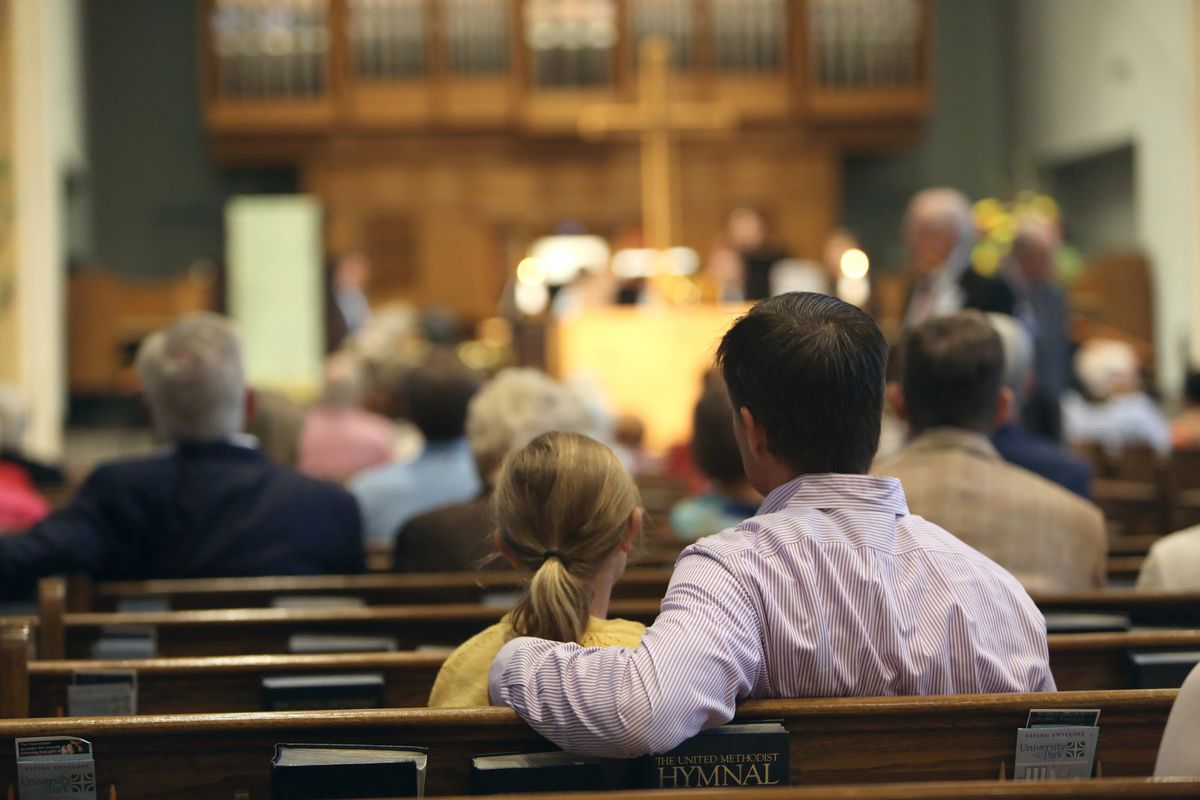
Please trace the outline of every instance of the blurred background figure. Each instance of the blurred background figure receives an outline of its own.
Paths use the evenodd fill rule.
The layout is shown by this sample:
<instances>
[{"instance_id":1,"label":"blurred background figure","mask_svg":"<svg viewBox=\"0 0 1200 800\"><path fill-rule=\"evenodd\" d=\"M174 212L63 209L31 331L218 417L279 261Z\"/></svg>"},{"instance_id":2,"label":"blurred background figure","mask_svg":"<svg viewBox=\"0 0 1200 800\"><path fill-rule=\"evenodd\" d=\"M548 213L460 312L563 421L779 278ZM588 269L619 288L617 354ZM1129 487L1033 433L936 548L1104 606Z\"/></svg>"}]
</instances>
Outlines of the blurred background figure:
<instances>
[{"instance_id":1,"label":"blurred background figure","mask_svg":"<svg viewBox=\"0 0 1200 800\"><path fill-rule=\"evenodd\" d=\"M57 488L65 485L66 477L63 470L59 465L45 462L30 456L25 450L23 442L26 433L28 417L26 404L19 392L11 386L0 384L0 464L6 464L18 468L33 486L40 488Z\"/></svg>"},{"instance_id":2,"label":"blurred background figure","mask_svg":"<svg viewBox=\"0 0 1200 800\"><path fill-rule=\"evenodd\" d=\"M709 489L701 495L679 501L670 511L671 529L680 540L689 541L714 534L736 525L755 514L763 499L747 481L733 428L732 405L727 391L722 384L708 387L696 404L693 417L693 434L691 452L696 465L709 482Z\"/></svg>"},{"instance_id":3,"label":"blurred background figure","mask_svg":"<svg viewBox=\"0 0 1200 800\"><path fill-rule=\"evenodd\" d=\"M419 456L412 462L395 462L363 471L347 484L359 501L363 513L365 534L371 543L391 543L401 526L414 516L438 507L475 498L482 487L465 435L465 423L468 404L479 387L479 379L449 349L433 349L422 365L413 370L406 383L407 414L424 438L424 446Z\"/></svg>"},{"instance_id":4,"label":"blurred background figure","mask_svg":"<svg viewBox=\"0 0 1200 800\"><path fill-rule=\"evenodd\" d=\"M1005 460L1039 475L1085 498L1089 498L1092 474L1089 463L1052 440L1033 432L1023 422L1022 409L1028 407L1028 397L1035 391L1036 381L1034 370L1035 350L1032 340L1024 327L1014 318L999 314L990 314L989 318L1003 345L1005 365L1004 384L1012 393L1013 399L1006 417L991 435L992 443Z\"/></svg>"},{"instance_id":5,"label":"blurred background figure","mask_svg":"<svg viewBox=\"0 0 1200 800\"><path fill-rule=\"evenodd\" d=\"M1086 344L1077 352L1074 365L1083 392L1070 391L1065 394L1062 403L1064 432L1066 440L1073 445L1101 445L1110 455L1117 455L1124 447L1145 445L1165 455L1170 449L1170 433L1167 421L1158 405L1143 389L1136 351L1129 343L1109 339L1094 339Z\"/></svg>"},{"instance_id":6,"label":"blurred background figure","mask_svg":"<svg viewBox=\"0 0 1200 800\"><path fill-rule=\"evenodd\" d=\"M969 201L963 193L955 189L941 187L922 190L912 197L906 210L903 228L904 242L909 255L912 284L903 327L910 328L930 318L947 315L966 309L1012 314L1015 308L1012 290L1000 279L982 276L972 268L971 256L975 238L975 230Z\"/></svg>"},{"instance_id":7,"label":"blurred background figure","mask_svg":"<svg viewBox=\"0 0 1200 800\"><path fill-rule=\"evenodd\" d=\"M1071 381L1071 354L1073 345L1070 336L1071 309L1065 288L1057 280L1055 274L1055 252L1061 240L1058 228L1050 223L1032 216L1021 221L1009 255L1000 271L1015 296L1014 313L1032 337L1034 349L1034 373L1037 379L1022 403L1021 416L1028 430L1055 440L1062 439L1061 400Z\"/></svg>"},{"instance_id":8,"label":"blurred background figure","mask_svg":"<svg viewBox=\"0 0 1200 800\"><path fill-rule=\"evenodd\" d=\"M769 297L771 293L770 280L771 268L786 257L786 252L769 242L764 218L758 210L741 206L730 213L728 221L728 231L729 247L740 257L744 282L743 299L753 301Z\"/></svg>"},{"instance_id":9,"label":"blurred background figure","mask_svg":"<svg viewBox=\"0 0 1200 800\"><path fill-rule=\"evenodd\" d=\"M340 349L348 338L362 331L371 319L371 308L366 292L371 276L370 263L364 254L357 252L347 252L336 258L329 270L329 286L326 309L326 343L327 353Z\"/></svg>"},{"instance_id":10,"label":"blurred background figure","mask_svg":"<svg viewBox=\"0 0 1200 800\"><path fill-rule=\"evenodd\" d=\"M388 419L363 408L365 393L365 372L361 359L350 351L340 351L326 359L323 390L320 400L307 413L299 442L299 469L306 474L340 483L366 469L388 463L394 458L397 441L395 428Z\"/></svg>"},{"instance_id":11,"label":"blurred background figure","mask_svg":"<svg viewBox=\"0 0 1200 800\"><path fill-rule=\"evenodd\" d=\"M26 424L24 403L19 394L9 386L0 386L0 535L23 530L46 517L50 507L36 489L36 475L53 486L63 483L61 470L30 460L23 455L22 441Z\"/></svg>"},{"instance_id":12,"label":"blurred background figure","mask_svg":"<svg viewBox=\"0 0 1200 800\"><path fill-rule=\"evenodd\" d=\"M496 524L492 506L492 493L505 458L541 434L549 432L590 433L593 426L592 417L579 396L539 371L527 368L513 368L501 372L475 395L468 407L465 429L481 488L476 496L463 502L451 504L417 516L401 527L395 542L394 569L398 571L451 571L509 567L502 559L489 559L496 554L493 536Z\"/></svg>"},{"instance_id":13,"label":"blurred background figure","mask_svg":"<svg viewBox=\"0 0 1200 800\"><path fill-rule=\"evenodd\" d=\"M1183 393L1183 410L1171 421L1170 430L1172 448L1178 449L1200 447L1200 371L1193 369L1188 372L1185 382Z\"/></svg>"},{"instance_id":14,"label":"blurred background figure","mask_svg":"<svg viewBox=\"0 0 1200 800\"><path fill-rule=\"evenodd\" d=\"M244 426L244 432L257 440L260 451L275 464L295 468L299 462L299 440L305 421L306 411L303 405L282 392L275 390L256 389L254 407Z\"/></svg>"}]
</instances>

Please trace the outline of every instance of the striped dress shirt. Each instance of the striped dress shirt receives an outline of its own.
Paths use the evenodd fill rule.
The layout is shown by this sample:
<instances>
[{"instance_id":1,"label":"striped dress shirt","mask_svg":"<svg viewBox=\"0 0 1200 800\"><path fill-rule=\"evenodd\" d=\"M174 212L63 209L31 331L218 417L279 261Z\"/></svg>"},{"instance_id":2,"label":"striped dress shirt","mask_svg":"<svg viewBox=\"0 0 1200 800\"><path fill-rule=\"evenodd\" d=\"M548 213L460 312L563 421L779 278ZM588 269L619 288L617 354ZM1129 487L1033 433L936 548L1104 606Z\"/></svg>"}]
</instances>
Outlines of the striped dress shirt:
<instances>
[{"instance_id":1,"label":"striped dress shirt","mask_svg":"<svg viewBox=\"0 0 1200 800\"><path fill-rule=\"evenodd\" d=\"M513 707L540 735L573 752L622 757L668 750L699 731L731 720L740 698L769 698L1053 691L1043 616L1018 582L998 565L937 526L909 514L902 487L896 479L849 475L807 475L771 491L756 516L729 530L691 545L679 557L659 615L637 649L589 648L525 637L512 640L498 654L490 670L490 699Z\"/></svg>"}]
</instances>

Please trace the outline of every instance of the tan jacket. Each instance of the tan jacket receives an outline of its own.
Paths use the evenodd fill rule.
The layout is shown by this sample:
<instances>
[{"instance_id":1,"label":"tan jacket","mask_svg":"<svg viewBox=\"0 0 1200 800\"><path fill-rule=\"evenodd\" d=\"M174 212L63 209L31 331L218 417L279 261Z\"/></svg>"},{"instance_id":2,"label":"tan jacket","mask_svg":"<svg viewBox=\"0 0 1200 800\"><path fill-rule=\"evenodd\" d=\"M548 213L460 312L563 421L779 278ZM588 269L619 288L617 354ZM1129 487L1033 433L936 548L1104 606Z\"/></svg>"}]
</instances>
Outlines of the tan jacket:
<instances>
[{"instance_id":1,"label":"tan jacket","mask_svg":"<svg viewBox=\"0 0 1200 800\"><path fill-rule=\"evenodd\" d=\"M912 512L940 526L1000 564L1017 577L1029 591L1067 591L1103 587L1106 582L1107 539L1102 512L1091 503L1026 470L1003 461L986 437L966 430L941 428L920 435L894 456L875 463L872 473L900 478Z\"/></svg>"}]
</instances>

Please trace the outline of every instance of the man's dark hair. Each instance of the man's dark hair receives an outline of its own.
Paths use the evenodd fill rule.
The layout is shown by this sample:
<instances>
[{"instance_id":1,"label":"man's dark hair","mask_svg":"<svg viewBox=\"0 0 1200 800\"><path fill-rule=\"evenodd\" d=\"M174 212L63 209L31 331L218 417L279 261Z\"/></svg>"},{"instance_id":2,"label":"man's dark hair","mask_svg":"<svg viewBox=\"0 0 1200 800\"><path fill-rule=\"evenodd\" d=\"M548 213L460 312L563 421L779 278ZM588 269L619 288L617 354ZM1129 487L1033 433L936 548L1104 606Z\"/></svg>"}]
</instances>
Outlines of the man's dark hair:
<instances>
[{"instance_id":1,"label":"man's dark hair","mask_svg":"<svg viewBox=\"0 0 1200 800\"><path fill-rule=\"evenodd\" d=\"M908 420L914 434L938 427L962 428L989 434L994 422L1004 376L1004 354L1001 340L985 316L975 310L928 320L909 332L902 344L902 383Z\"/></svg>"},{"instance_id":2,"label":"man's dark hair","mask_svg":"<svg viewBox=\"0 0 1200 800\"><path fill-rule=\"evenodd\" d=\"M695 407L693 417L692 455L699 469L705 476L719 484L737 484L745 480L745 473L733 427L731 402L727 391L723 385L708 389L702 394Z\"/></svg>"},{"instance_id":3,"label":"man's dark hair","mask_svg":"<svg viewBox=\"0 0 1200 800\"><path fill-rule=\"evenodd\" d=\"M434 351L423 365L413 370L408 380L407 391L409 417L428 442L444 442L454 440L464 435L468 404L480 386L478 378L451 352Z\"/></svg>"},{"instance_id":4,"label":"man's dark hair","mask_svg":"<svg viewBox=\"0 0 1200 800\"><path fill-rule=\"evenodd\" d=\"M879 445L884 394L884 375L888 346L876 323L861 310L834 297L811 293L789 293L761 301L730 328L716 354L735 410L746 407L764 429L769 452L801 473L836 472L866 474Z\"/></svg>"}]
</instances>

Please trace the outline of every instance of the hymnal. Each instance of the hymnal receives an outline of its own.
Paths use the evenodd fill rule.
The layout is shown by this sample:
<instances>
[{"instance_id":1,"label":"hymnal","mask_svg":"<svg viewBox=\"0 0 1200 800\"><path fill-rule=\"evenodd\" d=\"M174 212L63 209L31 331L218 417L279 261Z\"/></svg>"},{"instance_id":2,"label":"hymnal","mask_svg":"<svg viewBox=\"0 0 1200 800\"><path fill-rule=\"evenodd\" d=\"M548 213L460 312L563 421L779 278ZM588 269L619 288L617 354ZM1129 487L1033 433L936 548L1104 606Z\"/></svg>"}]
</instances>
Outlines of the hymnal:
<instances>
[{"instance_id":1,"label":"hymnal","mask_svg":"<svg viewBox=\"0 0 1200 800\"><path fill-rule=\"evenodd\" d=\"M20 800L96 800L96 775L91 743L83 739L66 736L19 738L15 739L19 792Z\"/></svg>"},{"instance_id":2,"label":"hymnal","mask_svg":"<svg viewBox=\"0 0 1200 800\"><path fill-rule=\"evenodd\" d=\"M137 714L137 673L133 670L77 670L73 675L71 684L67 687L68 715L73 717L104 716L129 716Z\"/></svg>"},{"instance_id":3,"label":"hymnal","mask_svg":"<svg viewBox=\"0 0 1200 800\"><path fill-rule=\"evenodd\" d=\"M1134 688L1144 689L1153 688L1180 688L1191 671L1200 661L1200 651L1176 651L1172 652L1136 653L1130 654L1134 675Z\"/></svg>"},{"instance_id":4,"label":"hymnal","mask_svg":"<svg viewBox=\"0 0 1200 800\"><path fill-rule=\"evenodd\" d=\"M354 652L391 652L399 649L397 640L391 637L381 636L368 636L333 634L294 634L288 640L288 652L295 654L308 654Z\"/></svg>"},{"instance_id":5,"label":"hymnal","mask_svg":"<svg viewBox=\"0 0 1200 800\"><path fill-rule=\"evenodd\" d=\"M396 746L318 744L277 744L272 762L271 781L271 800L344 800L352 798L386 798L423 795L427 753L424 748Z\"/></svg>"},{"instance_id":6,"label":"hymnal","mask_svg":"<svg viewBox=\"0 0 1200 800\"><path fill-rule=\"evenodd\" d=\"M269 605L273 608L284 609L327 609L364 608L367 604L362 597L322 595L281 595L272 598Z\"/></svg>"},{"instance_id":7,"label":"hymnal","mask_svg":"<svg viewBox=\"0 0 1200 800\"><path fill-rule=\"evenodd\" d=\"M91 655L94 660L117 660L154 658L157 654L157 630L151 626L109 626L103 628L99 639L92 645Z\"/></svg>"},{"instance_id":8,"label":"hymnal","mask_svg":"<svg viewBox=\"0 0 1200 800\"><path fill-rule=\"evenodd\" d=\"M789 743L786 729L779 722L766 721L749 723L732 723L702 732L669 752L645 757L643 764L643 785L648 788L672 788L784 786L789 785Z\"/></svg>"},{"instance_id":9,"label":"hymnal","mask_svg":"<svg viewBox=\"0 0 1200 800\"><path fill-rule=\"evenodd\" d=\"M533 753L499 754L476 757L472 760L471 781L472 793L481 795L538 792L567 792L572 791L622 789L629 787L629 762L576 755L560 751Z\"/></svg>"},{"instance_id":10,"label":"hymnal","mask_svg":"<svg viewBox=\"0 0 1200 800\"><path fill-rule=\"evenodd\" d=\"M385 681L382 673L279 676L269 676L261 678L263 709L269 711L382 708L385 704Z\"/></svg>"}]
</instances>

